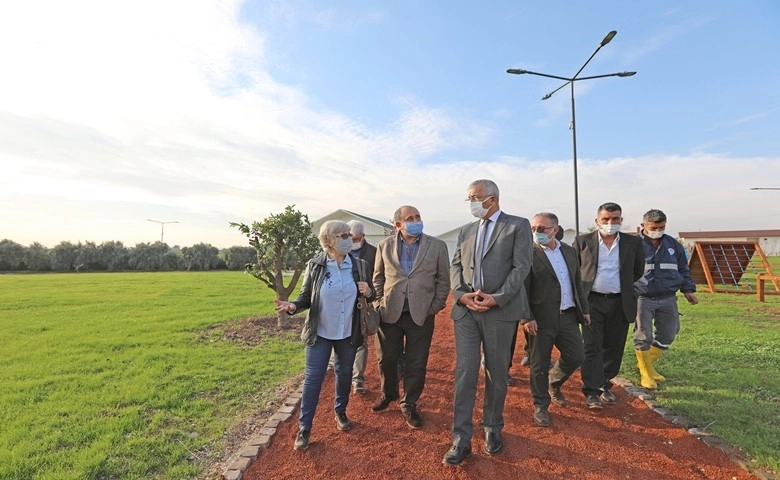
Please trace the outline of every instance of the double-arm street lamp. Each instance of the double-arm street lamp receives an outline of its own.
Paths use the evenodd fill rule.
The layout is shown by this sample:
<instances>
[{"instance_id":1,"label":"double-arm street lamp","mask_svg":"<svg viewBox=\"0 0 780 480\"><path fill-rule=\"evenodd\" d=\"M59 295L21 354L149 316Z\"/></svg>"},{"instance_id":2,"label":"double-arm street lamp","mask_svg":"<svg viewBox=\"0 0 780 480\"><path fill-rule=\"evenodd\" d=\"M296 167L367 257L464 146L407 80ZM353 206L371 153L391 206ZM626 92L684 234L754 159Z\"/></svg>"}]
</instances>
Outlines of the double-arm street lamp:
<instances>
[{"instance_id":1,"label":"double-arm street lamp","mask_svg":"<svg viewBox=\"0 0 780 480\"><path fill-rule=\"evenodd\" d=\"M529 74L566 81L562 85L545 95L541 100L546 100L567 85L570 85L571 99L571 119L570 128L572 132L573 156L574 184L575 229L575 236L580 234L579 223L577 160L576 131L575 112L574 82L609 77L626 77L635 75L637 73L633 71L621 72L599 75L583 77L579 77L579 75L585 67L601 48L607 44L613 39L617 32L613 30L607 34L593 53L580 68L575 75L570 78L525 70L512 68L507 70L507 73L514 74Z\"/></svg>"},{"instance_id":2,"label":"double-arm street lamp","mask_svg":"<svg viewBox=\"0 0 780 480\"><path fill-rule=\"evenodd\" d=\"M162 245L164 243L163 238L164 240L164 225L166 224L170 224L179 223L179 221L159 221L151 219L147 219L148 221L156 223L161 224L161 239L160 241Z\"/></svg>"},{"instance_id":3,"label":"double-arm street lamp","mask_svg":"<svg viewBox=\"0 0 780 480\"><path fill-rule=\"evenodd\" d=\"M164 239L164 228L165 224L180 223L177 221L159 221L151 219L147 219L148 221L160 224L161 226L161 239L160 241L161 245L159 269L161 271L163 270L163 266L164 256L165 252L163 251Z\"/></svg>"}]
</instances>

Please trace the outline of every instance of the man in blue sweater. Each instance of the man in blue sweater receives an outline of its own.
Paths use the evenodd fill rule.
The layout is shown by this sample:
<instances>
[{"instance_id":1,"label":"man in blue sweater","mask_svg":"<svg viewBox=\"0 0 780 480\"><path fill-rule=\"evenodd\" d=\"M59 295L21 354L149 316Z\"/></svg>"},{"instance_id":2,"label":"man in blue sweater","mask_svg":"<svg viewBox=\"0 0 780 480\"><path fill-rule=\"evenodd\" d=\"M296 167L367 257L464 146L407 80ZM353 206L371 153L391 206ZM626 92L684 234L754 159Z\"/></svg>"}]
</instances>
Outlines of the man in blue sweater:
<instances>
[{"instance_id":1,"label":"man in blue sweater","mask_svg":"<svg viewBox=\"0 0 780 480\"><path fill-rule=\"evenodd\" d=\"M695 284L692 280L684 248L678 241L665 233L667 218L662 210L652 209L644 214L641 231L639 235L643 242L645 259L645 274L635 283L635 290L638 296L638 311L634 331L634 346L641 378L642 387L653 389L657 387L657 383L666 379L653 369L655 361L669 348L680 328L676 291L681 291L688 302L694 305L698 303Z\"/></svg>"}]
</instances>

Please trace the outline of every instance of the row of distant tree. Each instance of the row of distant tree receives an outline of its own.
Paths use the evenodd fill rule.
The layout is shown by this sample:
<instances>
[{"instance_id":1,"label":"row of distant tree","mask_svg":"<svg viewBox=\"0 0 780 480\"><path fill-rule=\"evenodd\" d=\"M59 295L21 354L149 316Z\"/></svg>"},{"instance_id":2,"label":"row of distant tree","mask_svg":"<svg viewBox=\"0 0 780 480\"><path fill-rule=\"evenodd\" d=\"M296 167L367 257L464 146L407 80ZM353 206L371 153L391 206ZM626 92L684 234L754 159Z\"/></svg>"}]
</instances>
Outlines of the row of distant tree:
<instances>
[{"instance_id":1,"label":"row of distant tree","mask_svg":"<svg viewBox=\"0 0 780 480\"><path fill-rule=\"evenodd\" d=\"M0 242L0 271L59 272L103 271L111 272L122 271L201 271L225 269L230 270L243 270L247 263L257 263L257 251L251 246L235 246L221 250L207 243L199 243L189 247L169 246L162 242L146 243L139 243L132 247L126 247L121 241L109 241L98 244L94 242L75 243L64 241L52 248L48 248L37 242L26 247L7 238Z\"/></svg>"}]
</instances>

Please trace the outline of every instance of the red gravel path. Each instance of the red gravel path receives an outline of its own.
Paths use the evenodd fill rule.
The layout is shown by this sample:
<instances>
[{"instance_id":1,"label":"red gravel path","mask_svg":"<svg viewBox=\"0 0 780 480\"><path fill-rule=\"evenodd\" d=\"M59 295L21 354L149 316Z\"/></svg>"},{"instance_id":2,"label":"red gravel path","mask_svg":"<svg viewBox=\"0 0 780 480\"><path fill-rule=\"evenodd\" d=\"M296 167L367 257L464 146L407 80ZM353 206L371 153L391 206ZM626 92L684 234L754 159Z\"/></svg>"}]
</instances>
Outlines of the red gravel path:
<instances>
[{"instance_id":1,"label":"red gravel path","mask_svg":"<svg viewBox=\"0 0 780 480\"><path fill-rule=\"evenodd\" d=\"M511 372L518 384L509 388L505 411L504 451L493 458L483 452L484 438L478 425L481 417L481 385L474 418L475 434L472 444L474 453L458 467L443 466L441 459L451 444L449 431L452 418L453 374L455 359L453 329L448 309L438 315L428 367L426 388L418 404L424 423L422 430L412 430L405 423L396 404L377 414L369 408L380 395L377 368L372 344L366 374L368 391L365 395L352 394L347 412L354 428L346 432L337 431L333 418L334 381L331 372L326 379L315 418L309 449L302 452L294 451L292 445L297 429L297 411L290 420L279 425L270 445L242 476L246 480L299 478L392 479L609 479L755 479L720 451L708 446L682 428L670 423L619 388L614 389L619 403L598 412L586 410L578 371L564 386L563 391L569 401L568 408L550 407L552 426L545 428L537 427L532 420L533 411L528 379L529 370L515 362ZM522 335L519 336L516 360L522 357Z\"/></svg>"}]
</instances>

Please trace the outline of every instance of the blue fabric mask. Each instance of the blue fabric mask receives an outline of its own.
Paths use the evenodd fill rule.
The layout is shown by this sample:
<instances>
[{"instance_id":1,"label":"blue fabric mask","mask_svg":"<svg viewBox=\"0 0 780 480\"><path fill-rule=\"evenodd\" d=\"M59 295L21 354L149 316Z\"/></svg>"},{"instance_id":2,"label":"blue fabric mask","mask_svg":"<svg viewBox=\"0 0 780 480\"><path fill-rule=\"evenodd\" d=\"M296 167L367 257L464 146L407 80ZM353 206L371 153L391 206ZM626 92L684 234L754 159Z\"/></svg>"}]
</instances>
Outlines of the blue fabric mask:
<instances>
[{"instance_id":1,"label":"blue fabric mask","mask_svg":"<svg viewBox=\"0 0 780 480\"><path fill-rule=\"evenodd\" d=\"M539 232L534 232L534 240L537 244L541 245L545 245L549 243L550 241L550 235Z\"/></svg>"},{"instance_id":2,"label":"blue fabric mask","mask_svg":"<svg viewBox=\"0 0 780 480\"><path fill-rule=\"evenodd\" d=\"M408 235L415 237L419 236L423 230L423 221L417 222L405 222L405 230Z\"/></svg>"}]
</instances>

